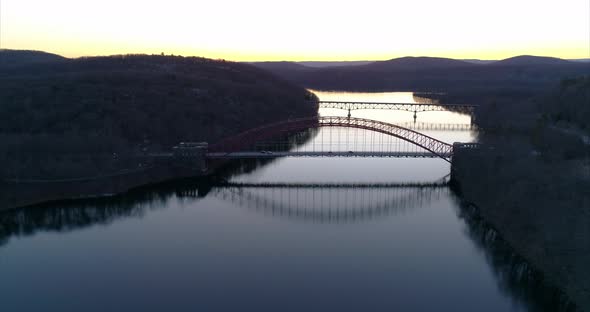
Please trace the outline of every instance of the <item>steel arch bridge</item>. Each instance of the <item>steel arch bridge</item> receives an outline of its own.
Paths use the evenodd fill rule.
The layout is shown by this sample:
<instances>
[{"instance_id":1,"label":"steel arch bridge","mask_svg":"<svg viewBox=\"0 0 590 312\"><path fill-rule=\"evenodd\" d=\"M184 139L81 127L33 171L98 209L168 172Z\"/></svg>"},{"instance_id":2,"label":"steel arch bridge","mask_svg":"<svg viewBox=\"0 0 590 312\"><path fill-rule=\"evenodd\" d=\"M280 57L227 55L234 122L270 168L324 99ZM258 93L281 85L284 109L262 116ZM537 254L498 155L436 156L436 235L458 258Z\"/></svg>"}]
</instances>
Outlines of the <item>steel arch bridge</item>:
<instances>
[{"instance_id":1,"label":"steel arch bridge","mask_svg":"<svg viewBox=\"0 0 590 312\"><path fill-rule=\"evenodd\" d=\"M207 158L213 159L220 158L224 159L239 158L270 158L296 156L316 157L325 156L397 157L438 157L448 162L454 151L452 145L416 131L389 123L368 119L348 117L334 116L330 117L313 117L288 120L258 127L228 138L208 147ZM284 152L273 154L249 151L256 143L277 137L306 130L312 128L319 128L321 127L338 127L362 129L380 133L406 141L427 151L426 153L380 153L362 152L353 154L325 152L308 152L304 153L290 152Z\"/></svg>"}]
</instances>

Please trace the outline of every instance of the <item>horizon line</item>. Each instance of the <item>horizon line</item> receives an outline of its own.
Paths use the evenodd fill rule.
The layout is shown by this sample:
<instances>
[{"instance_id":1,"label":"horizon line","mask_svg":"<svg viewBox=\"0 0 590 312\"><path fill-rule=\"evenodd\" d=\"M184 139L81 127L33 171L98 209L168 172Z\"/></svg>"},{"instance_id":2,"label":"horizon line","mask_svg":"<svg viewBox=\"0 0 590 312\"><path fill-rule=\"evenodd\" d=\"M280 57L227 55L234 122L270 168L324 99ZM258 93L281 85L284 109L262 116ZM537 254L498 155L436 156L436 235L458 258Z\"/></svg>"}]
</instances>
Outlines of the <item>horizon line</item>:
<instances>
[{"instance_id":1,"label":"horizon line","mask_svg":"<svg viewBox=\"0 0 590 312\"><path fill-rule=\"evenodd\" d=\"M23 51L40 52L54 54L68 59L72 59L96 57L123 56L128 55L147 55L158 56L156 55L204 58L216 60L223 60L244 63L273 62L273 63L284 62L300 63L309 62L328 63L332 62L336 63L357 62L373 62L386 61L403 58L438 58L465 61L487 61L491 62L504 60L516 57L527 56L552 58L572 61L581 60L590 60L590 56L586 57L572 58L565 58L548 55L522 54L514 55L509 57L503 58L490 59L473 57L460 58L426 55L407 55L383 59L361 59L363 58L350 60L344 59L333 59L329 60L321 59L282 59L272 60L272 58L268 59L250 60L239 60L220 57L214 57L194 54L170 53L163 52L159 53L141 52L134 52L107 54L81 55L72 57L63 55L59 53L44 50L26 49L0 48L0 51Z\"/></svg>"}]
</instances>

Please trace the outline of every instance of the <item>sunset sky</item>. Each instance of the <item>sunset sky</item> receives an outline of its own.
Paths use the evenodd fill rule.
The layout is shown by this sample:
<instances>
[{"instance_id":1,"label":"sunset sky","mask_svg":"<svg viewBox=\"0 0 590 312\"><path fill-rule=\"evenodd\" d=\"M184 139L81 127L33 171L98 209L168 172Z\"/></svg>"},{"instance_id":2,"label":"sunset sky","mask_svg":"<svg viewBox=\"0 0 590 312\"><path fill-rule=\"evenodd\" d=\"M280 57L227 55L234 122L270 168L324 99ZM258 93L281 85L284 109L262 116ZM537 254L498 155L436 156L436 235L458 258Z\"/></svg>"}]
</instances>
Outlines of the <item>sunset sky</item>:
<instances>
[{"instance_id":1,"label":"sunset sky","mask_svg":"<svg viewBox=\"0 0 590 312\"><path fill-rule=\"evenodd\" d=\"M169 0L165 1L131 1L113 0L91 1L53 0L0 0L1 4L1 48L43 50L70 57L133 53L157 53L193 55L242 61L269 60L375 60L406 56L436 56L458 58L498 59L524 54L552 56L566 58L590 58L590 0L506 0L484 1L471 0L353 1L328 1L314 0L280 1L253 0L243 1L206 0L194 1Z\"/></svg>"}]
</instances>

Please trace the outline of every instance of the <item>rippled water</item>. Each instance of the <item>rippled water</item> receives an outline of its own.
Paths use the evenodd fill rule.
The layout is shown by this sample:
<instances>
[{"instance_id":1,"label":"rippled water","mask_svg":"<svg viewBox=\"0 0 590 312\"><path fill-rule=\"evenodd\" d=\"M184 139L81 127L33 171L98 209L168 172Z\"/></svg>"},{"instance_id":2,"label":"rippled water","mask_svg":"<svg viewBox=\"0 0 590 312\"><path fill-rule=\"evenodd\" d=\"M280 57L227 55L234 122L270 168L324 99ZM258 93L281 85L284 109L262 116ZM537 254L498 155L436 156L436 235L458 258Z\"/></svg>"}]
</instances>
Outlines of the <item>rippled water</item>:
<instances>
[{"instance_id":1,"label":"rippled water","mask_svg":"<svg viewBox=\"0 0 590 312\"><path fill-rule=\"evenodd\" d=\"M506 282L512 267L497 250L487 246L477 233L488 233L483 224L465 221L457 197L445 186L439 186L449 172L449 164L439 159L341 158L285 158L259 164L250 171L229 170L229 184L173 184L114 199L28 208L0 215L0 303L6 311L376 311L532 311L539 308L533 296L521 294L524 284ZM365 94L320 94L320 98L396 101L413 100L409 93ZM353 116L392 122L411 122L412 112L356 111ZM469 117L449 112L419 113L418 119L432 122L469 123ZM471 131L428 131L429 135L448 142L474 140ZM325 137L335 129L321 129L308 144ZM321 115L342 115L348 112L321 110Z\"/></svg>"}]
</instances>

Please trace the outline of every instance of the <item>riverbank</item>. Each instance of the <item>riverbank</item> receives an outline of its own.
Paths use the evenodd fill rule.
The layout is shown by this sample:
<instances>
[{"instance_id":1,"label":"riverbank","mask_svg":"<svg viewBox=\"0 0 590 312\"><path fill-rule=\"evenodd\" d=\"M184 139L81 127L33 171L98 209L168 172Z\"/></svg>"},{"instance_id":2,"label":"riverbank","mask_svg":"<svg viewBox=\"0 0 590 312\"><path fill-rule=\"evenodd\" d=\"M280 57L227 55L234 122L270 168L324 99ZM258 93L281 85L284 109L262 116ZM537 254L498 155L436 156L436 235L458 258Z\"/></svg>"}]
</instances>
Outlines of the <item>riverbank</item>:
<instances>
[{"instance_id":1,"label":"riverbank","mask_svg":"<svg viewBox=\"0 0 590 312\"><path fill-rule=\"evenodd\" d=\"M494 143L494 148L476 151L466 151L454 157L454 178L463 199L467 202L475 203L479 208L481 216L495 228L514 249L543 274L545 278L562 290L583 311L590 311L590 260L590 177L584 169L590 160L588 156L572 153L573 148L564 143L565 138L556 142L545 150L538 150L530 143L529 138L516 138L499 135L491 137L488 133L484 140Z\"/></svg>"},{"instance_id":2,"label":"riverbank","mask_svg":"<svg viewBox=\"0 0 590 312\"><path fill-rule=\"evenodd\" d=\"M224 181L235 175L249 173L263 166L276 161L276 159L267 159L255 160L224 161L210 162L207 167L196 167L192 162L168 162L164 161L152 162L144 169L130 170L123 173L97 177L59 180L17 181L4 180L0 182L0 212L32 206L44 205L56 202L61 202L98 199L99 200L124 196L136 191L170 189L178 190L187 186L192 189L196 186L206 186L198 191L206 195L208 186L217 181Z\"/></svg>"},{"instance_id":3,"label":"riverbank","mask_svg":"<svg viewBox=\"0 0 590 312\"><path fill-rule=\"evenodd\" d=\"M175 161L168 162L152 155L169 153L181 142L215 142L251 128L285 119L311 116L318 113L317 97L306 90L251 65L212 59L158 55L123 55L69 59L34 51L7 51L0 53L13 60L8 64L3 64L0 73L0 160L0 210L62 199L112 196L143 185L204 174L189 160L182 166Z\"/></svg>"},{"instance_id":4,"label":"riverbank","mask_svg":"<svg viewBox=\"0 0 590 312\"><path fill-rule=\"evenodd\" d=\"M480 208L471 203L461 200L459 212L459 217L464 220L468 227L467 233L478 248L484 252L486 258L498 279L500 287L509 291L517 298L531 307L531 311L574 312L580 310L562 290L549 280L545 278L544 274L519 254L515 250L504 238L495 227L482 217Z\"/></svg>"},{"instance_id":5,"label":"riverbank","mask_svg":"<svg viewBox=\"0 0 590 312\"><path fill-rule=\"evenodd\" d=\"M156 165L151 167L123 174L87 179L58 180L54 181L22 181L0 182L0 211L8 210L22 207L47 203L57 201L98 198L111 197L124 194L138 188L185 178L204 178L204 172L186 167L174 166Z\"/></svg>"}]
</instances>

